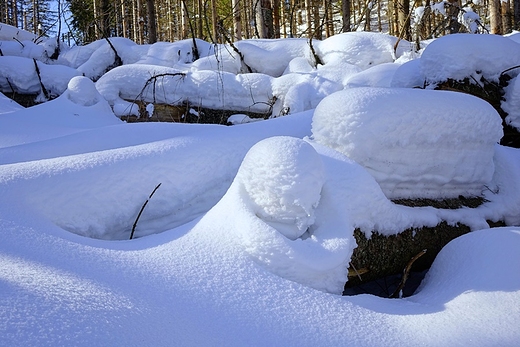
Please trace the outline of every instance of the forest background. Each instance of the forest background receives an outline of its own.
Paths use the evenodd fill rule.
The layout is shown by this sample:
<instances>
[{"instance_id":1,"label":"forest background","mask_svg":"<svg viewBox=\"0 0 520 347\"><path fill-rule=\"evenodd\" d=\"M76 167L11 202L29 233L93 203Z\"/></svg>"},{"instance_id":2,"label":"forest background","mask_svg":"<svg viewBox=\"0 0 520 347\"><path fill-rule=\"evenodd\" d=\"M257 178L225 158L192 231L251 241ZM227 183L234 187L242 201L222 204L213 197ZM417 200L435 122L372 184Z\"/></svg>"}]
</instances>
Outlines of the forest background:
<instances>
[{"instance_id":1,"label":"forest background","mask_svg":"<svg viewBox=\"0 0 520 347\"><path fill-rule=\"evenodd\" d=\"M506 34L520 29L520 0L471 0L463 3L458 0L436 2L430 0L158 0L1 0L0 5L1 16L0 21L42 36L57 36L70 45L82 45L106 37L126 37L140 44L162 41L171 42L188 38L198 38L215 43L228 43L243 39L304 37L316 39L323 39L342 32L355 31L369 31L384 32L411 41L419 41L459 32Z\"/></svg>"}]
</instances>

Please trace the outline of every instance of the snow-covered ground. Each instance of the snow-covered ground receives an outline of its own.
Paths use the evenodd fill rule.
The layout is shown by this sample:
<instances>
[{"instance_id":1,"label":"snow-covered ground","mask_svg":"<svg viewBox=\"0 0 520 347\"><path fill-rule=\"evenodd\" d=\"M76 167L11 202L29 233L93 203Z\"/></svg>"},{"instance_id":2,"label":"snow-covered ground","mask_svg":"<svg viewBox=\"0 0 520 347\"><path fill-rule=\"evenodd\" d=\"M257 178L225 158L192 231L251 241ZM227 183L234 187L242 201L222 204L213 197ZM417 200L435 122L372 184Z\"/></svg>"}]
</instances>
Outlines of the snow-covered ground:
<instances>
[{"instance_id":1,"label":"snow-covered ground","mask_svg":"<svg viewBox=\"0 0 520 347\"><path fill-rule=\"evenodd\" d=\"M237 45L247 55L242 63L232 49L200 44L206 58L191 63L189 41L140 47L125 40L117 40L124 65L100 76L110 64L104 41L65 51L50 79L41 81L55 87L69 79L68 88L56 99L26 110L3 96L0 102L0 345L11 346L172 346L517 346L520 342L520 226L520 150L497 145L502 133L499 114L481 99L451 92L409 89L417 80L433 84L444 68L449 75L451 67L437 59L452 45L466 44L466 36L435 40L423 54L403 51L393 52L394 39L385 35L356 33L314 43L323 65L315 67L305 40L278 41L252 40ZM341 296L350 258L356 245L352 232L359 227L368 237L374 230L389 236L410 227L434 226L441 221L466 223L475 231L453 241L442 250L417 292L405 299L385 299L369 295ZM149 103L159 96L158 89L142 90L152 73L177 74L159 82L167 98L202 99L207 107L224 108L230 105L240 112L267 102L287 116L232 126L170 123L122 123L109 106L132 110L130 102L141 91ZM398 206L388 199L398 197L442 197L483 195L485 203L474 209L446 210ZM485 55L507 45L509 52L520 49L517 41L489 36L468 45ZM492 79L513 59L510 55L481 73ZM517 87L510 87L509 107L514 107L520 98ZM486 220L505 221L510 227L489 229ZM128 240L138 213L148 198L132 240ZM472 60L467 66L478 68L478 54L463 57ZM92 72L84 78L69 71ZM21 89L33 79L19 82Z\"/></svg>"}]
</instances>

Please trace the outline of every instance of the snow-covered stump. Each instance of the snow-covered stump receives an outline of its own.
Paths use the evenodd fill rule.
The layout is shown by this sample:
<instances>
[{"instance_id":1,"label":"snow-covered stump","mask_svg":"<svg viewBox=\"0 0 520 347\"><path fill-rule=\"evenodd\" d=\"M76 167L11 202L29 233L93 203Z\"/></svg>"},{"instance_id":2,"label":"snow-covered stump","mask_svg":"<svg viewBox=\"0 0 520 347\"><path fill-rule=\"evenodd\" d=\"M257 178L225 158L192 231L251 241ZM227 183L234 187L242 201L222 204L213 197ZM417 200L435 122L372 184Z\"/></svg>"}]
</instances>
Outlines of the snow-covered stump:
<instances>
[{"instance_id":1,"label":"snow-covered stump","mask_svg":"<svg viewBox=\"0 0 520 347\"><path fill-rule=\"evenodd\" d=\"M470 95L441 91L409 89L357 88L336 93L324 99L317 107L314 115L312 129L314 140L346 155L364 167L375 179L388 199L395 200L402 199L443 201L451 199L465 200L479 198L490 183L494 172L494 147L502 136L501 118L489 103ZM444 222L433 228L410 228L392 236L373 233L371 239L358 230L355 234L358 245L352 256L350 286L360 282L355 270L369 271L360 276L362 282L401 272L413 256L423 249L428 249L428 255L424 258L422 266L428 266L442 247L454 238L470 231L469 227L461 224L449 225Z\"/></svg>"},{"instance_id":2,"label":"snow-covered stump","mask_svg":"<svg viewBox=\"0 0 520 347\"><path fill-rule=\"evenodd\" d=\"M413 67L414 74L407 74L404 70L395 74L393 86L418 86L432 89L462 92L476 96L490 103L503 119L504 135L501 141L502 145L520 148L520 128L515 126L511 121L517 111L508 107L508 103L514 103L515 95L510 92L509 85L512 85L520 72L520 45L512 39L498 35L479 35L455 34L445 36L435 40L425 48L421 58L407 68Z\"/></svg>"},{"instance_id":3,"label":"snow-covered stump","mask_svg":"<svg viewBox=\"0 0 520 347\"><path fill-rule=\"evenodd\" d=\"M489 104L475 97L460 93L411 89L358 88L336 93L324 99L317 107L313 119L312 132L316 141L339 151L363 166L372 174L389 199L411 199L418 198L437 199L480 196L492 177L494 170L493 158L494 146L502 136L501 118Z\"/></svg>"}]
</instances>

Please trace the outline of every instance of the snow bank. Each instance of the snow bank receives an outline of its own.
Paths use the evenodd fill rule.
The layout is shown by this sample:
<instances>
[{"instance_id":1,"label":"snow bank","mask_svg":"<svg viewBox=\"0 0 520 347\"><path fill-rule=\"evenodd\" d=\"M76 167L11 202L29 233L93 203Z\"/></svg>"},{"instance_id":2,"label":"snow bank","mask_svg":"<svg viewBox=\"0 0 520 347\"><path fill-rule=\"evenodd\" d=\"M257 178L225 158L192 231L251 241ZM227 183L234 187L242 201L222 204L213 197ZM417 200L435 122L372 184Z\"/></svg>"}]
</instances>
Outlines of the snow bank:
<instances>
[{"instance_id":1,"label":"snow bank","mask_svg":"<svg viewBox=\"0 0 520 347\"><path fill-rule=\"evenodd\" d=\"M505 70L520 64L520 45L512 40L498 35L455 34L444 36L435 40L426 47L420 59L422 73L428 84L435 84L449 79L462 80L467 77L473 77L479 82L481 76L490 81L497 81L501 73Z\"/></svg>"},{"instance_id":2,"label":"snow bank","mask_svg":"<svg viewBox=\"0 0 520 347\"><path fill-rule=\"evenodd\" d=\"M186 39L173 42L159 42L155 43L149 47L146 56L137 61L138 64L152 65L156 65L170 67L191 63L195 60L193 41L192 39ZM206 57L214 54L214 45L200 39L196 39L197 50L200 57Z\"/></svg>"},{"instance_id":3,"label":"snow bank","mask_svg":"<svg viewBox=\"0 0 520 347\"><path fill-rule=\"evenodd\" d=\"M312 73L294 73L286 74L280 77L272 79L272 90L273 96L277 98L272 111L273 116L277 116L292 113L296 113L312 109L314 109L323 98L339 90L343 89L341 85L322 77L315 71Z\"/></svg>"},{"instance_id":4,"label":"snow bank","mask_svg":"<svg viewBox=\"0 0 520 347\"><path fill-rule=\"evenodd\" d=\"M372 67L354 75L347 80L346 85L347 88L364 87L390 87L391 82L396 71L401 65L393 63L384 63Z\"/></svg>"},{"instance_id":5,"label":"snow bank","mask_svg":"<svg viewBox=\"0 0 520 347\"><path fill-rule=\"evenodd\" d=\"M2 166L0 174L0 189L6 198L17 196L27 202L27 207L68 231L93 238L110 239L127 239L140 208L156 185L162 183L160 188L149 202L136 231L137 237L163 231L187 222L210 209L224 194L234 177L243 158L251 146L264 138L280 135L303 137L309 134L311 114L285 117L273 120L229 127L212 125L157 124L153 127L146 124L124 124L111 114L103 124L101 105L111 110L105 101L89 107L72 104L66 94L57 99L27 110L27 115L20 112L0 116L0 147L18 146L0 153L17 157L31 149L47 160L38 160L38 156L30 155L32 161ZM95 130L96 126L120 124L121 126ZM61 110L52 118L52 110ZM87 143L76 145L76 139ZM141 136L136 127L146 132ZM40 119L43 113L50 119ZM92 130L82 135L88 126Z\"/></svg>"},{"instance_id":6,"label":"snow bank","mask_svg":"<svg viewBox=\"0 0 520 347\"><path fill-rule=\"evenodd\" d=\"M68 82L75 76L81 75L77 70L61 65L48 65L28 58L11 56L0 56L0 85L1 91L6 93L14 91L21 94L37 94L41 93L41 88L36 70L35 64L37 64L39 70L42 83L51 96L56 96L60 95L66 90Z\"/></svg>"},{"instance_id":7,"label":"snow bank","mask_svg":"<svg viewBox=\"0 0 520 347\"><path fill-rule=\"evenodd\" d=\"M25 30L17 28L13 26L4 23L0 23L0 41L10 41L16 39L20 41L34 41L37 37L36 35Z\"/></svg>"},{"instance_id":8,"label":"snow bank","mask_svg":"<svg viewBox=\"0 0 520 347\"><path fill-rule=\"evenodd\" d=\"M235 75L230 73L214 71L191 71L183 73L175 69L157 66L133 64L119 67L108 72L97 81L96 87L102 96L112 105L123 101L120 99L133 100L137 99L149 102L176 105L186 103L193 105L214 109L220 109L240 111L268 112L270 108L272 95L271 86L271 77L261 74L253 74ZM159 76L154 81L153 76Z\"/></svg>"},{"instance_id":9,"label":"snow bank","mask_svg":"<svg viewBox=\"0 0 520 347\"><path fill-rule=\"evenodd\" d=\"M242 40L235 43L236 48L243 54L244 61L254 72L266 74L273 77L278 77L282 75L291 60L298 57L308 58L310 50L307 39L272 39L266 40L260 39L250 40Z\"/></svg>"},{"instance_id":10,"label":"snow bank","mask_svg":"<svg viewBox=\"0 0 520 347\"><path fill-rule=\"evenodd\" d=\"M394 46L397 41L396 37L379 33L365 32L349 32L332 36L323 41L313 41L316 52L325 65L330 62L340 60L355 65L364 70L375 65L392 62L405 52L411 50L411 46L409 42L401 40L398 46L397 53L394 53Z\"/></svg>"},{"instance_id":11,"label":"snow bank","mask_svg":"<svg viewBox=\"0 0 520 347\"><path fill-rule=\"evenodd\" d=\"M71 90L65 91L59 98L31 107L0 116L0 148L11 147L68 135L90 129L120 124L121 122L113 113L109 105L93 88L93 83L85 77L74 77L70 84Z\"/></svg>"},{"instance_id":12,"label":"snow bank","mask_svg":"<svg viewBox=\"0 0 520 347\"><path fill-rule=\"evenodd\" d=\"M110 45L106 40L100 40L95 46L95 48L86 61L76 68L78 71L93 80L99 79L108 69L114 65L115 61L115 55L114 51ZM128 39L119 37L110 38L110 42L115 49L123 64L132 64L138 61L143 56L142 48L132 41ZM144 46L147 51L149 46ZM75 54L72 51L70 55Z\"/></svg>"},{"instance_id":13,"label":"snow bank","mask_svg":"<svg viewBox=\"0 0 520 347\"><path fill-rule=\"evenodd\" d=\"M313 136L316 141L342 152L369 170L389 198L440 198L464 196L480 196L484 186L492 179L494 145L502 136L501 119L494 109L486 102L472 96L458 93L410 89L357 88L336 93L324 99L316 108L313 120Z\"/></svg>"}]
</instances>

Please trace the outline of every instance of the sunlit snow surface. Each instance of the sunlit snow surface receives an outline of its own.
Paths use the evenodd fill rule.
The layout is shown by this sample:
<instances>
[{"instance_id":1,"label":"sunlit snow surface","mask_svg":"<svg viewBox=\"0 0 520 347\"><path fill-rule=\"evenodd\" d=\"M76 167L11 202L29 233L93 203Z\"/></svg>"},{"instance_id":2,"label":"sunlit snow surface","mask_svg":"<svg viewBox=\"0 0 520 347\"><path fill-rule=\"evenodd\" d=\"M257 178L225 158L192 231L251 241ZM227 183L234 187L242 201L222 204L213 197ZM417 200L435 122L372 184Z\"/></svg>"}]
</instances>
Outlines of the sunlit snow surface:
<instances>
[{"instance_id":1,"label":"sunlit snow surface","mask_svg":"<svg viewBox=\"0 0 520 347\"><path fill-rule=\"evenodd\" d=\"M344 91L329 99L314 112L312 108L328 93L347 86L387 86L395 66L367 70L358 78L351 77L371 64L365 60L339 74L338 64L313 68L308 56L292 57L305 51L297 40L284 48L262 42L249 48L267 56L269 51L285 52L287 65L281 77L298 85L293 94L279 82L285 105L310 110L280 118L232 126L151 123L127 124L120 121L88 79L76 76L68 85L69 89L57 99L29 109L0 98L0 345L4 346L203 346L517 346L520 341L520 274L520 228L487 229L487 220L503 220L510 225L520 225L520 151L494 144L496 132L493 115L472 98L456 95L457 114L451 116L454 126L431 125L421 112L415 121L436 131L417 140L413 133L402 132L399 143L395 120L382 117L383 108L365 108L367 116L356 124L371 131L384 151L401 145L437 148L439 163L454 161L453 147L477 140L471 162L479 173L471 177L486 181L483 205L475 209L443 210L397 206L385 197L385 185L363 165L366 157L350 158L314 139L319 119L347 110ZM374 231L390 235L412 226L434 226L442 220L470 225L476 231L457 239L443 249L416 295L396 301L367 295L340 297L355 239L351 232L358 227L368 236ZM127 46L123 60L145 63L168 61L175 51L161 51L160 45L143 49L122 40L118 44ZM404 121L411 122L413 115L404 111L411 105L438 117L432 109L450 97L421 102L413 90L387 92L401 102ZM351 40L342 35L347 45L379 44L392 45L390 38L360 37ZM145 208L135 231L136 239L127 240L141 207L157 184L162 183ZM447 146L427 137L453 133L465 139ZM83 67L97 49L86 47L80 62L68 66ZM387 95L379 89L362 88L361 93L376 99ZM427 165L418 154L405 157L419 170ZM188 52L180 42L181 59L162 68L171 70ZM438 171L439 175L466 177L467 172ZM466 121L467 111L480 115L475 122ZM364 139L354 142L360 151L368 145ZM390 63L393 58L387 51L386 60L374 63ZM281 71L273 65L273 76ZM431 190L439 189L434 180Z\"/></svg>"}]
</instances>

